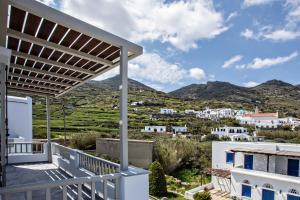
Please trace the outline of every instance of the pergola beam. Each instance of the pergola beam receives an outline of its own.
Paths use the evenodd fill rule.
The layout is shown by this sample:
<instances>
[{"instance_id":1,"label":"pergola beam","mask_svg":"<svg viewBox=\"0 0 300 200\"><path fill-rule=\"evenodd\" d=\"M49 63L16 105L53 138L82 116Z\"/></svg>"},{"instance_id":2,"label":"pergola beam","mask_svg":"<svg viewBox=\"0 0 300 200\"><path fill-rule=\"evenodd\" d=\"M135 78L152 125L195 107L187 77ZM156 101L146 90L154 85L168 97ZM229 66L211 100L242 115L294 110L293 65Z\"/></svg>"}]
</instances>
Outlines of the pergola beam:
<instances>
[{"instance_id":1,"label":"pergola beam","mask_svg":"<svg viewBox=\"0 0 300 200\"><path fill-rule=\"evenodd\" d=\"M58 62L51 60L50 60L40 57L28 54L22 52L14 51L13 49L12 54L13 56L20 57L26 59L32 60L33 61L42 63L47 64L52 66L56 66L64 69L71 70L78 72L79 72L91 75L95 75L95 72L93 72L89 70L78 67L77 67L70 65Z\"/></svg>"},{"instance_id":2,"label":"pergola beam","mask_svg":"<svg viewBox=\"0 0 300 200\"><path fill-rule=\"evenodd\" d=\"M7 30L7 35L21 40L36 44L42 46L52 49L69 54L73 56L79 57L79 58L88 60L93 61L100 64L105 65L111 66L113 63L110 61L82 52L76 50L45 40L32 36L28 34L13 30L9 28Z\"/></svg>"},{"instance_id":3,"label":"pergola beam","mask_svg":"<svg viewBox=\"0 0 300 200\"><path fill-rule=\"evenodd\" d=\"M129 51L134 52L134 54L141 55L143 52L143 48L140 46L128 41L121 38L108 32L98 28L94 26L61 12L54 9L41 4L35 1L29 0L9 0L9 3L14 6L21 9L33 14L44 18L71 29L84 33L89 36L100 40L118 47L127 46Z\"/></svg>"},{"instance_id":4,"label":"pergola beam","mask_svg":"<svg viewBox=\"0 0 300 200\"><path fill-rule=\"evenodd\" d=\"M25 82L13 80L8 80L9 83L12 83L25 85L35 87L41 88L43 89L56 91L59 92L64 90L62 89L56 88L52 86L46 86L38 84Z\"/></svg>"},{"instance_id":5,"label":"pergola beam","mask_svg":"<svg viewBox=\"0 0 300 200\"><path fill-rule=\"evenodd\" d=\"M18 90L20 91L24 91L36 93L44 94L44 96L48 96L47 95L51 96L55 96L56 93L57 95L57 93L49 91L45 91L37 89L31 88L21 87L10 85L8 85L7 88L12 89Z\"/></svg>"},{"instance_id":6,"label":"pergola beam","mask_svg":"<svg viewBox=\"0 0 300 200\"><path fill-rule=\"evenodd\" d=\"M8 93L11 94L12 94L12 92L23 94L28 95L38 96L42 96L43 97L48 95L49 96L53 96L53 97L56 95L46 93L38 92L36 92L25 90L19 88L15 89L17 88L12 88L8 86Z\"/></svg>"},{"instance_id":7,"label":"pergola beam","mask_svg":"<svg viewBox=\"0 0 300 200\"><path fill-rule=\"evenodd\" d=\"M73 85L71 84L59 82L45 79L36 77L29 76L21 74L14 73L10 73L9 76L20 78L27 79L35 81L38 81L51 84L58 85L66 87L72 87Z\"/></svg>"},{"instance_id":8,"label":"pergola beam","mask_svg":"<svg viewBox=\"0 0 300 200\"><path fill-rule=\"evenodd\" d=\"M75 77L68 76L61 74L60 74L53 72L39 69L26 66L10 63L12 64L10 66L16 69L24 70L32 72L34 72L42 74L49 75L54 77L61 78L68 80L79 82L83 82L81 81L83 80Z\"/></svg>"}]
</instances>

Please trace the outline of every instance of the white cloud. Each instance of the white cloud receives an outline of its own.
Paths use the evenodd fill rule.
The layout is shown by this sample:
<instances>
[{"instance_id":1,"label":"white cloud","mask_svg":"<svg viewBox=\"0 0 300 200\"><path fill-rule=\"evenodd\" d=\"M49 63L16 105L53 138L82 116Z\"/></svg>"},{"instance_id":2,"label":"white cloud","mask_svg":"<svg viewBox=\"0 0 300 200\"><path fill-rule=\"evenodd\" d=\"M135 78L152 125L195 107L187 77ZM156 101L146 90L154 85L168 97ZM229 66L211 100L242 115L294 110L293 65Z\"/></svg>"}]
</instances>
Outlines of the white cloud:
<instances>
[{"instance_id":1,"label":"white cloud","mask_svg":"<svg viewBox=\"0 0 300 200\"><path fill-rule=\"evenodd\" d=\"M234 12L230 13L226 20L226 21L230 21L231 20L239 15L238 12Z\"/></svg>"},{"instance_id":2,"label":"white cloud","mask_svg":"<svg viewBox=\"0 0 300 200\"><path fill-rule=\"evenodd\" d=\"M227 68L228 68L234 64L242 60L243 56L241 55L238 55L234 56L228 60L224 62L224 65L223 63L222 68L226 69Z\"/></svg>"},{"instance_id":3,"label":"white cloud","mask_svg":"<svg viewBox=\"0 0 300 200\"><path fill-rule=\"evenodd\" d=\"M254 87L260 84L254 81L250 81L243 84L245 85L243 86L248 87Z\"/></svg>"},{"instance_id":4,"label":"white cloud","mask_svg":"<svg viewBox=\"0 0 300 200\"><path fill-rule=\"evenodd\" d=\"M202 69L197 67L189 69L185 69L178 64L174 64L167 61L162 58L159 54L155 53L149 53L147 52L130 62L128 71L129 77L142 82L153 85L160 86L161 89L163 84L175 84L179 85L183 83L184 80L190 80L191 78L197 80L202 80L206 78L205 71ZM111 70L96 78L95 80L103 80L116 75L119 74L119 67Z\"/></svg>"},{"instance_id":5,"label":"white cloud","mask_svg":"<svg viewBox=\"0 0 300 200\"><path fill-rule=\"evenodd\" d=\"M274 0L244 0L243 5L246 7L256 6L268 4L276 1Z\"/></svg>"},{"instance_id":6,"label":"white cloud","mask_svg":"<svg viewBox=\"0 0 300 200\"><path fill-rule=\"evenodd\" d=\"M247 39L252 39L254 36L254 32L251 30L248 29L244 30L242 33L241 31L241 36L245 37Z\"/></svg>"},{"instance_id":7,"label":"white cloud","mask_svg":"<svg viewBox=\"0 0 300 200\"><path fill-rule=\"evenodd\" d=\"M189 69L189 71L190 77L200 80L202 80L206 78L206 75L203 69L199 68L193 68Z\"/></svg>"},{"instance_id":8,"label":"white cloud","mask_svg":"<svg viewBox=\"0 0 300 200\"><path fill-rule=\"evenodd\" d=\"M239 65L236 66L236 68L241 69L260 69L269 67L281 64L288 62L293 59L297 57L298 56L298 52L296 51L287 56L278 57L274 58L254 58L252 62L247 64Z\"/></svg>"},{"instance_id":9,"label":"white cloud","mask_svg":"<svg viewBox=\"0 0 300 200\"><path fill-rule=\"evenodd\" d=\"M264 26L266 27L262 27L257 33L254 33L254 31L247 29L242 32L241 31L241 36L245 37L246 39L265 40L269 40L275 42L281 42L293 40L299 38L300 38L300 31L286 29L286 28L274 30L273 28L269 26Z\"/></svg>"},{"instance_id":10,"label":"white cloud","mask_svg":"<svg viewBox=\"0 0 300 200\"><path fill-rule=\"evenodd\" d=\"M164 43L166 42L171 44L178 49L186 51L192 48L196 48L198 40L213 38L227 30L223 17L221 12L216 11L212 0L198 0L176 1L168 2L157 0L124 0L120 1L102 0L61 0L60 9L67 13L113 33L137 42L146 41L152 41L156 40Z\"/></svg>"},{"instance_id":11,"label":"white cloud","mask_svg":"<svg viewBox=\"0 0 300 200\"><path fill-rule=\"evenodd\" d=\"M276 30L272 32L268 33L267 33L263 35L262 36L266 39L274 41L284 41L293 40L300 37L300 31L293 31L282 29L280 30Z\"/></svg>"}]
</instances>

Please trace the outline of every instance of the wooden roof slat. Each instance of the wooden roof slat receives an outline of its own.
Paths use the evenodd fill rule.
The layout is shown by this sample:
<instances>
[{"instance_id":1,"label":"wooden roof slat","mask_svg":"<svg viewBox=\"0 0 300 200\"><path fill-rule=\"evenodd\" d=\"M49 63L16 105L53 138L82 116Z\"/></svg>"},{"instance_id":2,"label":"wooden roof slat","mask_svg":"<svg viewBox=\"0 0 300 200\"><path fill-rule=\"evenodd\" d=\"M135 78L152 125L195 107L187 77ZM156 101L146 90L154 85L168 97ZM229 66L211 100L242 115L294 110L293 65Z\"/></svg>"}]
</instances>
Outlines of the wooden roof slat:
<instances>
[{"instance_id":1,"label":"wooden roof slat","mask_svg":"<svg viewBox=\"0 0 300 200\"><path fill-rule=\"evenodd\" d=\"M10 73L9 76L20 78L28 79L30 80L42 82L48 83L56 85L58 85L66 87L71 87L74 85L70 84L61 82L53 81L41 78L30 76L25 75L21 74L14 73Z\"/></svg>"},{"instance_id":2,"label":"wooden roof slat","mask_svg":"<svg viewBox=\"0 0 300 200\"><path fill-rule=\"evenodd\" d=\"M61 89L51 86L45 86L40 84L30 83L22 81L10 80L8 80L8 82L17 84L21 84L30 86L42 88L47 90L51 90L59 92L63 91L63 89Z\"/></svg>"},{"instance_id":3,"label":"wooden roof slat","mask_svg":"<svg viewBox=\"0 0 300 200\"><path fill-rule=\"evenodd\" d=\"M15 64L11 64L11 68L12 67L16 69L25 70L32 72L34 72L44 74L50 75L58 78L61 78L74 81L79 82L83 81L82 80L74 77L66 76L65 75L53 72L39 69L26 66L22 65Z\"/></svg>"},{"instance_id":4,"label":"wooden roof slat","mask_svg":"<svg viewBox=\"0 0 300 200\"><path fill-rule=\"evenodd\" d=\"M54 61L32 55L26 54L21 52L13 51L12 50L12 55L19 57L26 58L27 58L34 61L39 62L46 64L47 64L60 67L69 70L78 71L82 73L90 74L91 75L95 75L95 72L89 71L89 70L78 67L77 67L70 65Z\"/></svg>"},{"instance_id":5,"label":"wooden roof slat","mask_svg":"<svg viewBox=\"0 0 300 200\"><path fill-rule=\"evenodd\" d=\"M83 52L74 50L64 46L51 42L49 42L45 40L23 33L10 29L8 29L7 32L8 36L14 37L18 39L24 40L28 42L32 42L35 44L47 47L55 50L60 51L85 59L92 60L92 61L106 65L112 65L112 62L109 61L104 59L87 54Z\"/></svg>"},{"instance_id":6,"label":"wooden roof slat","mask_svg":"<svg viewBox=\"0 0 300 200\"><path fill-rule=\"evenodd\" d=\"M30 94L44 96L54 96L58 93L49 92L36 89L28 88L21 87L10 85L9 85L6 87L10 90L8 91L12 91L28 94Z\"/></svg>"}]
</instances>

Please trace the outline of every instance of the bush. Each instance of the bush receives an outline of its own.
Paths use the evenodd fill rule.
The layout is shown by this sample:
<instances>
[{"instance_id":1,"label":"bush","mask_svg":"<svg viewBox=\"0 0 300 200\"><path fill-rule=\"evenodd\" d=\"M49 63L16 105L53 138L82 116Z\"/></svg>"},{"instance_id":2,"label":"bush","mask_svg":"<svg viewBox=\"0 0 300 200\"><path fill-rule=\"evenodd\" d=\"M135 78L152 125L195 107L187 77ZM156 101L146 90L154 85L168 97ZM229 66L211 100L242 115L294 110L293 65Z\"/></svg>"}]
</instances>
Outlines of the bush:
<instances>
[{"instance_id":1,"label":"bush","mask_svg":"<svg viewBox=\"0 0 300 200\"><path fill-rule=\"evenodd\" d=\"M163 169L159 162L157 161L156 161L151 164L149 169L151 173L150 172L149 178L150 195L161 197L167 194L167 190L165 174Z\"/></svg>"},{"instance_id":2,"label":"bush","mask_svg":"<svg viewBox=\"0 0 300 200\"><path fill-rule=\"evenodd\" d=\"M212 200L211 196L209 192L201 192L194 194L193 198L195 199L193 200Z\"/></svg>"}]
</instances>

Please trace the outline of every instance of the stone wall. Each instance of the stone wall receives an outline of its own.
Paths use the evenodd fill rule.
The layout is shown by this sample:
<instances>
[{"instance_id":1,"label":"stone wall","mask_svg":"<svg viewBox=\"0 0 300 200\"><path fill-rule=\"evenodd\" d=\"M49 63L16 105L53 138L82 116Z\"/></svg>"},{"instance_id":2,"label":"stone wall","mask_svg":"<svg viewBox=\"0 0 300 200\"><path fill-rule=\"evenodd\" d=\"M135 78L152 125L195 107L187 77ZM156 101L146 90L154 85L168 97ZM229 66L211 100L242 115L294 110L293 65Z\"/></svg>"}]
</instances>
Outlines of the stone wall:
<instances>
[{"instance_id":1,"label":"stone wall","mask_svg":"<svg viewBox=\"0 0 300 200\"><path fill-rule=\"evenodd\" d=\"M129 163L134 166L144 168L148 168L151 163L152 163L153 155L154 142L152 141L138 140L129 140L128 143L129 152L128 153L129 159ZM106 155L111 158L119 160L120 156L119 139L105 138L97 138L96 143L96 153L99 155Z\"/></svg>"}]
</instances>

